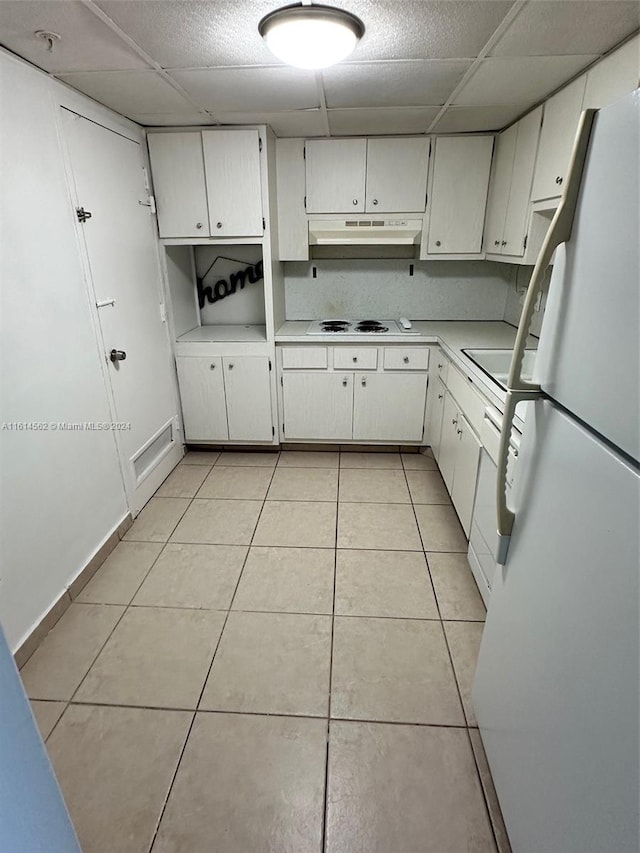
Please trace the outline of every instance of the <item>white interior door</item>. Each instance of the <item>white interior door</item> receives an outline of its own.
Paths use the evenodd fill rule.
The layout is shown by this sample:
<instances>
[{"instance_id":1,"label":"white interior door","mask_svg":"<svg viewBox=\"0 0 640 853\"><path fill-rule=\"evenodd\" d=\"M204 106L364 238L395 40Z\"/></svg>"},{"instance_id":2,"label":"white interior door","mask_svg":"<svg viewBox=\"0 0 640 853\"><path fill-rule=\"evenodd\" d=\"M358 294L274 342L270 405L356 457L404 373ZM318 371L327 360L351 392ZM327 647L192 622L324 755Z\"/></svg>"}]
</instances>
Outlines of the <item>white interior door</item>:
<instances>
[{"instance_id":1,"label":"white interior door","mask_svg":"<svg viewBox=\"0 0 640 853\"><path fill-rule=\"evenodd\" d=\"M76 204L91 213L91 218L79 226L85 246L90 295L95 301L112 398L113 420L123 426L115 429L129 502L134 513L140 509L179 459L182 447L177 435L177 393L167 330L162 303L162 292L154 224L148 207L141 147L138 143L63 109L63 123L75 186ZM126 353L125 360L110 360L120 353Z\"/></svg>"}]
</instances>

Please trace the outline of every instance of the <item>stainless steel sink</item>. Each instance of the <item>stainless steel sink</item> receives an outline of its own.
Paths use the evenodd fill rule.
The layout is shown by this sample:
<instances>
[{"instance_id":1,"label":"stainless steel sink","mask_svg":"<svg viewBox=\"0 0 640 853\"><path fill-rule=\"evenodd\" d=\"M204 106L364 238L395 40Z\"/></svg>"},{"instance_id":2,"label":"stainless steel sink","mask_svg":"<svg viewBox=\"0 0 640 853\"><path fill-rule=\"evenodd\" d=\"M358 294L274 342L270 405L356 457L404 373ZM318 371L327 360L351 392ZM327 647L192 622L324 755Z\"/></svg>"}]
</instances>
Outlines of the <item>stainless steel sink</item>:
<instances>
[{"instance_id":1,"label":"stainless steel sink","mask_svg":"<svg viewBox=\"0 0 640 853\"><path fill-rule=\"evenodd\" d=\"M502 386L506 387L513 351L509 349L463 349L462 352L466 355L489 376ZM535 349L525 350L522 371L522 378L531 381L536 353Z\"/></svg>"}]
</instances>

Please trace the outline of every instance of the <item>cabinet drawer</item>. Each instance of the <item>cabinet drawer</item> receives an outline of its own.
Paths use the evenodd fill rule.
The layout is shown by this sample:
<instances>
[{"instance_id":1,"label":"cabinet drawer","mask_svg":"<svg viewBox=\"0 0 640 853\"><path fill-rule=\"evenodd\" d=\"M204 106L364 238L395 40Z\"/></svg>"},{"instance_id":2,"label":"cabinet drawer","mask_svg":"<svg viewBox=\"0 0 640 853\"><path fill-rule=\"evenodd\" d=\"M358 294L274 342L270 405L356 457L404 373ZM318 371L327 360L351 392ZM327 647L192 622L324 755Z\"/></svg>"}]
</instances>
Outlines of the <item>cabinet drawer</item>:
<instances>
[{"instance_id":1,"label":"cabinet drawer","mask_svg":"<svg viewBox=\"0 0 640 853\"><path fill-rule=\"evenodd\" d=\"M384 370L427 370L429 361L429 347L386 347L384 350Z\"/></svg>"},{"instance_id":2,"label":"cabinet drawer","mask_svg":"<svg viewBox=\"0 0 640 853\"><path fill-rule=\"evenodd\" d=\"M333 349L333 365L335 369L343 370L348 369L377 369L378 348L372 347L361 348L343 347Z\"/></svg>"},{"instance_id":3,"label":"cabinet drawer","mask_svg":"<svg viewBox=\"0 0 640 853\"><path fill-rule=\"evenodd\" d=\"M447 386L472 428L479 434L481 430L484 417L484 413L487 403L474 387L467 377L454 367L451 367L448 372Z\"/></svg>"},{"instance_id":4,"label":"cabinet drawer","mask_svg":"<svg viewBox=\"0 0 640 853\"><path fill-rule=\"evenodd\" d=\"M328 365L327 348L323 347L301 346L303 347L282 347L282 365L284 369L314 369L312 368L326 369Z\"/></svg>"}]
</instances>

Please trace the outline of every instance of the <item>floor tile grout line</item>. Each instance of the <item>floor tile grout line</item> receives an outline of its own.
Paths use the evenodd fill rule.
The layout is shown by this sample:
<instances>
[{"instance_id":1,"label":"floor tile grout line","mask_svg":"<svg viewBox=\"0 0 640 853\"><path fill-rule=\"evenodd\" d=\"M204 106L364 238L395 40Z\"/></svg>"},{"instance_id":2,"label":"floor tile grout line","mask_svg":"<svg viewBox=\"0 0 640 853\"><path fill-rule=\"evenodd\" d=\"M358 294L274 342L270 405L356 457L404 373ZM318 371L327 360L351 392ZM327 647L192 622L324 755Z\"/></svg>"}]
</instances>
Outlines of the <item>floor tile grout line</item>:
<instances>
[{"instance_id":1,"label":"floor tile grout line","mask_svg":"<svg viewBox=\"0 0 640 853\"><path fill-rule=\"evenodd\" d=\"M266 502L266 494L256 520L250 542L240 571L234 589L213 654L205 675L190 725L184 742L165 798L157 820L149 851L151 853L155 844L158 834L182 761L201 703L214 663L217 653L221 644L226 626L232 611L233 604L246 564L264 506ZM268 485L269 487L275 473L275 465Z\"/></svg>"},{"instance_id":2,"label":"floor tile grout line","mask_svg":"<svg viewBox=\"0 0 640 853\"><path fill-rule=\"evenodd\" d=\"M467 737L478 779L478 783L482 794L482 799L485 809L488 824L494 841L496 853L500 850L496 830L489 805L488 797L482 780L479 763L472 742L470 729L475 727L466 726Z\"/></svg>"}]
</instances>

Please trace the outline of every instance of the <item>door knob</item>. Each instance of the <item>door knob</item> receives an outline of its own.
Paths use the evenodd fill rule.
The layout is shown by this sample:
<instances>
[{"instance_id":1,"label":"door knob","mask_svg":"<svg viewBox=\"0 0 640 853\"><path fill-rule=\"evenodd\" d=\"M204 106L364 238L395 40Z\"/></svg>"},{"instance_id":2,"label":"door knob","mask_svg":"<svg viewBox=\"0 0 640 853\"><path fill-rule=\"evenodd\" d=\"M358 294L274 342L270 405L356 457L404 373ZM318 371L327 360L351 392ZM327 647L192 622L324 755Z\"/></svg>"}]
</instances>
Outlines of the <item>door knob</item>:
<instances>
[{"instance_id":1,"label":"door knob","mask_svg":"<svg viewBox=\"0 0 640 853\"><path fill-rule=\"evenodd\" d=\"M122 350L111 349L109 357L112 363L119 361L124 361L126 358L126 352Z\"/></svg>"}]
</instances>

